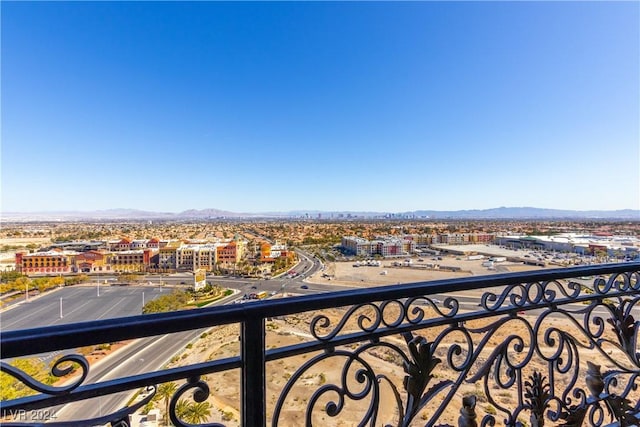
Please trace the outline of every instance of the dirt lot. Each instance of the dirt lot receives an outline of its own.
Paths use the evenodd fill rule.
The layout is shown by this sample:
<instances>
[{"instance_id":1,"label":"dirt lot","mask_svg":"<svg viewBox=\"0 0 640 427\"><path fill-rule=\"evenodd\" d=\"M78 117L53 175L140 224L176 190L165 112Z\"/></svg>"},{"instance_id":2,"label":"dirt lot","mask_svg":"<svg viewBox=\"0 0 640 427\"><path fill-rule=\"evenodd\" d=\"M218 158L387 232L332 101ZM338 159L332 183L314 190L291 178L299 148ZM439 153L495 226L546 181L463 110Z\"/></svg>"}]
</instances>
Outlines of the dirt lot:
<instances>
[{"instance_id":1,"label":"dirt lot","mask_svg":"<svg viewBox=\"0 0 640 427\"><path fill-rule=\"evenodd\" d=\"M342 284L350 286L359 286L366 287L427 281L481 275L543 269L541 267L519 263L510 263L506 262L494 264L495 269L491 270L481 265L485 260L467 260L462 257L443 257L442 261L429 259L418 263L414 257L410 267L406 266L398 267L393 265L394 261L383 260L380 267L366 266L354 267L354 262L329 263L323 271L318 272L307 280L311 283ZM403 259L395 261L404 264Z\"/></svg>"}]
</instances>

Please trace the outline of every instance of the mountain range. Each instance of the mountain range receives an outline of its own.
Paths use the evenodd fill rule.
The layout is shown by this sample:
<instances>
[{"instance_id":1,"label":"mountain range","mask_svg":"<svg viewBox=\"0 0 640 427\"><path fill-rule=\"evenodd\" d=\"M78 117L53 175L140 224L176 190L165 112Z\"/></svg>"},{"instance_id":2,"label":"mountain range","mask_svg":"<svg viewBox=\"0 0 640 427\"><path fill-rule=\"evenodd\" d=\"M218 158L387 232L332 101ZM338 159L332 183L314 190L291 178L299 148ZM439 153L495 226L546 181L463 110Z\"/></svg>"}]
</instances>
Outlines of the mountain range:
<instances>
[{"instance_id":1,"label":"mountain range","mask_svg":"<svg viewBox=\"0 0 640 427\"><path fill-rule=\"evenodd\" d=\"M640 210L627 209L621 210L592 210L586 211L549 209L530 207L500 207L490 209L462 210L450 211L422 210L402 212L350 211L322 211L316 210L279 212L241 213L215 209L190 209L178 213L146 211L133 209L115 209L88 211L28 212L1 212L2 221L63 221L86 220L172 220L209 219L304 218L340 219L357 218L408 218L443 219L601 219L640 220Z\"/></svg>"}]
</instances>

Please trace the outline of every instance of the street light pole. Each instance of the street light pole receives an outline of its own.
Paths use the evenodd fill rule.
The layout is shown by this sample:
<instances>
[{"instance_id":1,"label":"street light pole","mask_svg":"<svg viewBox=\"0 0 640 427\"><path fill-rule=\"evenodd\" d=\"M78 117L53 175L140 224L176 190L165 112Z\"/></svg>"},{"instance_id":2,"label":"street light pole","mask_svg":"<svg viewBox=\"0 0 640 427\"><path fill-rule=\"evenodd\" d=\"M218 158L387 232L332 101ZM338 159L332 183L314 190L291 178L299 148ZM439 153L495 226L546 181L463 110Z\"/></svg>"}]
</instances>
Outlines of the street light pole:
<instances>
[{"instance_id":1,"label":"street light pole","mask_svg":"<svg viewBox=\"0 0 640 427\"><path fill-rule=\"evenodd\" d=\"M60 301L60 318L63 318L63 299L61 296Z\"/></svg>"}]
</instances>

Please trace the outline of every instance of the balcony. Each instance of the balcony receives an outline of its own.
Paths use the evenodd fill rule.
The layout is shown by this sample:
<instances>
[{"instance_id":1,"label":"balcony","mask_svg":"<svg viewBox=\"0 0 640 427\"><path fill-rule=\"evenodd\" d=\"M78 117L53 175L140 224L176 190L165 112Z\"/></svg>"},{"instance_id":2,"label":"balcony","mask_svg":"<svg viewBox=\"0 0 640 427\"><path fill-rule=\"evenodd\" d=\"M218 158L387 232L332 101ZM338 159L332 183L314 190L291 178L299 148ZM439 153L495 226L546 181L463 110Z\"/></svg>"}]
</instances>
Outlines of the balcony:
<instances>
[{"instance_id":1,"label":"balcony","mask_svg":"<svg viewBox=\"0 0 640 427\"><path fill-rule=\"evenodd\" d=\"M50 426L130 425L131 416L154 400L174 425L188 425L181 404L210 402L210 415L198 419L211 425L274 426L320 425L536 426L551 425L637 425L640 414L640 393L637 382L640 371L637 312L640 293L640 263L626 263L463 278L355 290L200 309L0 333L3 376L10 375L37 393L2 402L3 425L46 424ZM110 375L95 382L91 380L92 365L76 350L87 346L152 338L178 340L186 332L213 334L223 329L236 338L228 350L210 354L204 347L202 361L155 369L141 359L142 373L130 373L113 368ZM56 385L46 385L7 363L11 359L62 351L50 374L68 379ZM89 409L104 404L104 413L84 418L63 419L62 404ZM283 329L295 323L306 326L306 332L296 335ZM115 396L124 396L119 407L110 410L105 403ZM170 393L159 393L165 383L175 383Z\"/></svg>"}]
</instances>

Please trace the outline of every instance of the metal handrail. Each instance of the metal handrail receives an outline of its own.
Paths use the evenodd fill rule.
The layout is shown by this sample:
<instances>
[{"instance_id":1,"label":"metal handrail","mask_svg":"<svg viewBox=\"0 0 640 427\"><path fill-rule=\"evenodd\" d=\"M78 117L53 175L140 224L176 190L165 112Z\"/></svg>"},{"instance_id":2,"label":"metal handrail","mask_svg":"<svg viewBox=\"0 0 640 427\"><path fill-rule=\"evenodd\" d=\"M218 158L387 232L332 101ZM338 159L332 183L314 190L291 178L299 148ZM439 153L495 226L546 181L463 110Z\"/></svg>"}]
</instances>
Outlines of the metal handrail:
<instances>
[{"instance_id":1,"label":"metal handrail","mask_svg":"<svg viewBox=\"0 0 640 427\"><path fill-rule=\"evenodd\" d=\"M191 325L197 321L198 327L208 327L243 322L249 319L284 316L300 312L355 305L370 302L446 293L454 289L458 292L524 283L628 272L640 270L640 262L629 262L512 273L439 280L324 293L320 294L291 297L286 299L266 300L259 303L221 306L164 313L150 314L29 329L0 332L0 352L3 358L9 358L82 346L172 333L194 329Z\"/></svg>"},{"instance_id":2,"label":"metal handrail","mask_svg":"<svg viewBox=\"0 0 640 427\"><path fill-rule=\"evenodd\" d=\"M408 425L433 394L450 387L445 402L450 402L452 394L471 373L471 368L486 342L470 345L465 363L455 368L462 373L457 381L442 382L427 389L435 364L434 351L454 329L470 339L472 331L464 326L467 321L496 318L498 323L517 318L521 311L542 310L546 313L563 313L562 305L577 303L588 304L582 312L586 324L595 306L610 310L613 317L608 320L618 328L618 346L635 367L614 373L586 372L586 378L598 378L602 385L595 387L579 406L572 407L567 399L553 395L553 384L545 383L546 377L532 377L526 382L518 376L520 402L513 412L504 412L510 424L525 410L538 417L546 416L554 421L588 417L592 424L603 425L603 419L597 419L602 407L607 406L618 424L623 425L640 413L640 399L635 404L627 399L635 389L636 380L640 375L640 349L632 348L638 341L632 332L640 330L640 325L631 315L631 310L640 300L640 262L630 262L448 279L343 291L224 306L0 332L0 353L3 359L110 342L114 342L232 324L240 324L241 352L239 356L84 385L88 364L79 357L73 361L82 366L84 376L72 386L2 403L4 409L24 408L38 409L182 379L187 380L172 399L171 419L177 425L182 425L175 413L175 403L187 389L198 390L201 397L208 395L208 386L199 378L206 374L240 368L242 424L246 426L263 426L267 424L265 369L267 362L303 354L318 354L297 370L277 401L273 424L278 426L278 414L292 386L307 368L322 359L339 354L354 363L364 363L359 352L383 344L404 359L406 406L401 405L399 425ZM266 350L265 323L267 319L312 311L318 312L310 326L314 341ZM431 318L411 317L409 307L418 299L427 301L436 308L429 296L485 289L479 309L469 313L459 313L457 299L449 296L436 311L441 315ZM374 326L354 331L340 331L344 321L364 306L377 312ZM547 285L583 276L606 276L610 278L594 282L595 293L581 293L581 287L570 286L558 294ZM363 423L375 422L379 401L372 367L367 367L360 378L375 395ZM315 327L325 327L322 309L347 308L343 320L326 335L319 334ZM496 350L497 359L486 362L471 378L475 381L488 381L491 371L500 369L499 357L505 358ZM465 398L459 424L473 426L475 401ZM607 391L619 379L616 375L631 375L628 386L622 395ZM431 344L415 333L432 327L446 327ZM403 313L399 321L389 323L383 319L386 306L396 306ZM392 335L402 335L409 351L382 340ZM141 406L137 404L114 413L113 423L122 422L125 416ZM599 345L604 328L594 332L584 327L594 345ZM548 397L539 408L527 398L537 393ZM326 408L327 414L338 415L342 409L340 405ZM332 385L331 390L349 395L344 385ZM507 376L522 375L522 367L512 367ZM313 402L329 389L321 388L314 393ZM336 349L358 344L359 348L351 352ZM572 338L561 336L554 339L570 344ZM442 404L432 416L434 420L444 411ZM557 355L548 363L562 363L562 357ZM619 300L617 305L606 301L611 295ZM536 321L531 332L542 333ZM306 415L309 425L313 408L312 404ZM2 361L2 371L9 372L10 368ZM86 425L107 419L87 420ZM527 355L527 361L534 357L532 349ZM551 411L551 403L558 405L556 412ZM573 393L588 395L581 388ZM504 343L500 351L507 351L508 343ZM394 388L399 403L400 389ZM600 326L606 318L595 322Z\"/></svg>"}]
</instances>

